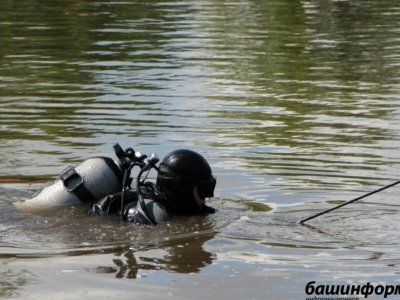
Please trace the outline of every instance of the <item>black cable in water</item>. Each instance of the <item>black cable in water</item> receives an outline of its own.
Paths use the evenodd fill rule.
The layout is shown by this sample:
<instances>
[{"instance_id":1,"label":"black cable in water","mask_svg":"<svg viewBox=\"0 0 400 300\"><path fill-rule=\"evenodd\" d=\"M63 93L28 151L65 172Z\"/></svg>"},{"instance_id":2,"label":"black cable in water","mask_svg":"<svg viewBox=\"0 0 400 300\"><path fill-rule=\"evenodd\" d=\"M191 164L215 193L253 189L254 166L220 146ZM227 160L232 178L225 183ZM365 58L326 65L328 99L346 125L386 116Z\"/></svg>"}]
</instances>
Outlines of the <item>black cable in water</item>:
<instances>
[{"instance_id":1,"label":"black cable in water","mask_svg":"<svg viewBox=\"0 0 400 300\"><path fill-rule=\"evenodd\" d=\"M329 209L321 212L309 217L304 219L299 222L300 224L304 224L304 223L317 217L337 209L341 207L345 206L349 204L367 197L373 194L377 193L386 189L394 186L400 183L400 181L397 181L388 185L378 189L370 192L364 195L348 201L339 205Z\"/></svg>"}]
</instances>

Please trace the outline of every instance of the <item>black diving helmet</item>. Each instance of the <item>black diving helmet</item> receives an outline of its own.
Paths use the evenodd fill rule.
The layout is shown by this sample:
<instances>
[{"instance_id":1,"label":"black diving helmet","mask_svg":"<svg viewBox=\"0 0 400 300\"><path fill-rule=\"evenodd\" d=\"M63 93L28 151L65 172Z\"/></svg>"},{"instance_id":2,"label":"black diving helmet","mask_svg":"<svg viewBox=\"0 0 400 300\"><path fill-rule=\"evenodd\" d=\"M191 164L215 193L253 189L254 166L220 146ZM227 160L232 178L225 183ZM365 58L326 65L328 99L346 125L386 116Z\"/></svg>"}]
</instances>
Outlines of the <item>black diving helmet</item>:
<instances>
[{"instance_id":1,"label":"black diving helmet","mask_svg":"<svg viewBox=\"0 0 400 300\"><path fill-rule=\"evenodd\" d=\"M197 187L198 194L202 199L214 196L214 191L216 184L216 180L212 173L210 166L204 157L193 151L185 149L180 149L171 152L165 157L159 167L157 180L157 184L164 193L166 197L172 213L179 214L186 214L203 213L209 208L204 205L199 205L194 194L194 188Z\"/></svg>"}]
</instances>

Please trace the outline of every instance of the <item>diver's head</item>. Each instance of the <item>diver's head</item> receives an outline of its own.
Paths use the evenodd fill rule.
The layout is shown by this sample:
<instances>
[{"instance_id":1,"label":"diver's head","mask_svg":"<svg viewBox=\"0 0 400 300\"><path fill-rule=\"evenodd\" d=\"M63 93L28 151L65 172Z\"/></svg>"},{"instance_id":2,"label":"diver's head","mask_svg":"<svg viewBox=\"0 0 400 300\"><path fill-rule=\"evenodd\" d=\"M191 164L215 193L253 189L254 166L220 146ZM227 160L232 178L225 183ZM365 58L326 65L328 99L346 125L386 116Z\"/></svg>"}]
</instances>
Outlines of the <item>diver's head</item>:
<instances>
[{"instance_id":1,"label":"diver's head","mask_svg":"<svg viewBox=\"0 0 400 300\"><path fill-rule=\"evenodd\" d=\"M204 157L193 151L185 149L180 149L171 152L165 157L160 165L157 180L157 184L165 194L173 214L195 214L207 212L207 208L205 205L205 198L213 197L216 181L212 173L210 166Z\"/></svg>"}]
</instances>

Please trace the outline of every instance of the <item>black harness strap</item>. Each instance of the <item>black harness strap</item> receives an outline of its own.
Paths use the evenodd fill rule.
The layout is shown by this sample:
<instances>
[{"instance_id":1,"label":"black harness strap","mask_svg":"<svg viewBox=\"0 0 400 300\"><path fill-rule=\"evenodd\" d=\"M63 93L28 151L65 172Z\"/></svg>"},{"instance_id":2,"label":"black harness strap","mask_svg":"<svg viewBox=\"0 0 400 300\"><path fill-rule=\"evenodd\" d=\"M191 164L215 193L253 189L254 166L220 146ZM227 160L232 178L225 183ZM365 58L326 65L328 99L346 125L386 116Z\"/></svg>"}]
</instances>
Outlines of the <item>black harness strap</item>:
<instances>
[{"instance_id":1,"label":"black harness strap","mask_svg":"<svg viewBox=\"0 0 400 300\"><path fill-rule=\"evenodd\" d=\"M59 176L59 177L67 191L75 194L81 202L86 203L92 203L96 201L96 199L90 191L85 187L83 178L78 174L73 166L68 166Z\"/></svg>"},{"instance_id":2,"label":"black harness strap","mask_svg":"<svg viewBox=\"0 0 400 300\"><path fill-rule=\"evenodd\" d=\"M82 184L74 191L75 195L78 197L81 202L86 203L93 203L97 201L97 200L89 190Z\"/></svg>"},{"instance_id":3,"label":"black harness strap","mask_svg":"<svg viewBox=\"0 0 400 300\"><path fill-rule=\"evenodd\" d=\"M118 166L111 158L105 157L98 157L102 159L108 166L114 174L119 181L120 182L122 183L123 177L123 173Z\"/></svg>"}]
</instances>

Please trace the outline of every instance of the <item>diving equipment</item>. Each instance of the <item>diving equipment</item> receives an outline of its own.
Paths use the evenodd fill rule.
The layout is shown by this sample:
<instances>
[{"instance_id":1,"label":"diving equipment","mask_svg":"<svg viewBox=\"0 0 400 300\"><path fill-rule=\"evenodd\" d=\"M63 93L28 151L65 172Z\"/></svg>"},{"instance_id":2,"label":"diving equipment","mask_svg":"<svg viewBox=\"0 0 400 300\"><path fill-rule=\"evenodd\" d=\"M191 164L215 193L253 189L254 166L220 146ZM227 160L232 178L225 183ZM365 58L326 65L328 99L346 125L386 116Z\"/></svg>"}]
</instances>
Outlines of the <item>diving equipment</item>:
<instances>
[{"instance_id":1,"label":"diving equipment","mask_svg":"<svg viewBox=\"0 0 400 300\"><path fill-rule=\"evenodd\" d=\"M33 197L24 201L15 203L16 208L23 210L39 210L53 207L78 204L81 203L93 203L108 195L121 191L122 173L118 165L111 158L103 157L94 157L86 160L75 168L71 166L67 168L60 174L58 179L52 184L44 188L43 190Z\"/></svg>"},{"instance_id":2,"label":"diving equipment","mask_svg":"<svg viewBox=\"0 0 400 300\"><path fill-rule=\"evenodd\" d=\"M157 166L159 159L154 153L148 156L135 151L131 147L124 150L116 143L114 149L119 162L106 157L95 157L88 159L75 168L70 166L61 173L56 181L31 198L15 204L18 209L25 210L41 210L55 207L85 203L90 205L89 213L100 215L114 214L120 216L121 220L142 224L157 224L169 220L172 214L206 214L216 212L213 208L209 207L204 204L205 197L213 197L216 181L209 165L203 156L193 151L185 149L176 150L168 154L159 166ZM156 184L147 181L147 177L152 168L158 172ZM136 165L140 169L135 181L135 188L130 187L133 181L131 173Z\"/></svg>"},{"instance_id":3,"label":"diving equipment","mask_svg":"<svg viewBox=\"0 0 400 300\"><path fill-rule=\"evenodd\" d=\"M155 225L170 220L171 217L165 205L165 198L156 185L150 182L146 182L140 186L140 194L135 190L130 190L124 191L125 197L125 203L122 212L122 220L138 224L147 225ZM90 207L88 214L104 216L115 215L121 217L121 202L122 192L107 196ZM139 202L139 196L143 197L142 200L146 208L146 212L144 212Z\"/></svg>"}]
</instances>

